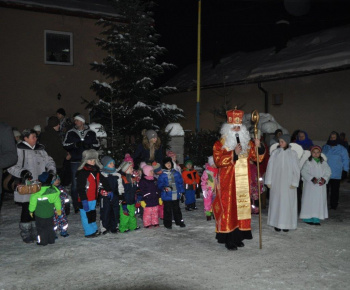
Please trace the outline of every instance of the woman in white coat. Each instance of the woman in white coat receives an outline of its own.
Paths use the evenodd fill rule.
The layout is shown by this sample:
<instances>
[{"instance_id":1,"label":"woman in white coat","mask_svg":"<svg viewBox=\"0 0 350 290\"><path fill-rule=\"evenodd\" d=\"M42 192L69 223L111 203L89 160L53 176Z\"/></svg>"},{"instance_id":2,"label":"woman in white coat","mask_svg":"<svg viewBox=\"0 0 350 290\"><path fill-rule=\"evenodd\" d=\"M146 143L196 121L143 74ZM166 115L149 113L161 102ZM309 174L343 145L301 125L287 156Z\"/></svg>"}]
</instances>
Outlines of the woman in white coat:
<instances>
[{"instance_id":1,"label":"woman in white coat","mask_svg":"<svg viewBox=\"0 0 350 290\"><path fill-rule=\"evenodd\" d=\"M312 225L320 225L320 219L323 220L328 217L327 200L327 190L326 185L331 177L331 170L326 161L322 158L321 153L322 150L320 146L314 146L310 149L311 155L302 167L301 174L304 181L300 218L306 223Z\"/></svg>"},{"instance_id":2,"label":"woman in white coat","mask_svg":"<svg viewBox=\"0 0 350 290\"><path fill-rule=\"evenodd\" d=\"M279 137L279 146L272 153L268 163L265 179L265 183L270 189L270 194L268 216L267 224L274 227L276 231L280 232L282 228L284 232L288 232L291 229L297 229L297 193L296 189L299 184L300 176L300 171L298 155L289 145L290 141L290 137L287 135L283 135Z\"/></svg>"}]
</instances>

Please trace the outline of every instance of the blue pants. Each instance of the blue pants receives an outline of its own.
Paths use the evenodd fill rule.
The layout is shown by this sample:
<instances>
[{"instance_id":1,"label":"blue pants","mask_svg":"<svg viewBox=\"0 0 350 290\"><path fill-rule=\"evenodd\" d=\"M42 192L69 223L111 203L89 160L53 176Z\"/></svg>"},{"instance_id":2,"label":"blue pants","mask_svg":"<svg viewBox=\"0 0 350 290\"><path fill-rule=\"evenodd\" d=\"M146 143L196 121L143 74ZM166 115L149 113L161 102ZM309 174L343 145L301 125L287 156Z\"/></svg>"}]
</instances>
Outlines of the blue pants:
<instances>
[{"instance_id":1,"label":"blue pants","mask_svg":"<svg viewBox=\"0 0 350 290\"><path fill-rule=\"evenodd\" d=\"M87 212L83 209L80 209L80 213L82 225L85 233L85 236L87 236L95 233L98 229L96 222L88 223L88 219L86 213ZM96 200L92 201L88 201L90 211L96 209Z\"/></svg>"},{"instance_id":2,"label":"blue pants","mask_svg":"<svg viewBox=\"0 0 350 290\"><path fill-rule=\"evenodd\" d=\"M195 195L196 191L194 190L186 189L185 192L185 196L186 200L185 201L185 205L188 205L196 202Z\"/></svg>"}]
</instances>

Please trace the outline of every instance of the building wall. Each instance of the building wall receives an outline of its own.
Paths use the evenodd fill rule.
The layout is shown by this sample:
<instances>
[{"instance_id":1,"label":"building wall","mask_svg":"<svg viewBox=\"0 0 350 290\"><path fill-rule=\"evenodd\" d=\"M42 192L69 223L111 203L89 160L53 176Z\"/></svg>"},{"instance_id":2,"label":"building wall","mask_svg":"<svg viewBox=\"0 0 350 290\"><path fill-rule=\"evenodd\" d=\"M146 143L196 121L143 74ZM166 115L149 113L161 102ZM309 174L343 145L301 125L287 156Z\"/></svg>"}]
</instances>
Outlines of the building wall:
<instances>
[{"instance_id":1,"label":"building wall","mask_svg":"<svg viewBox=\"0 0 350 290\"><path fill-rule=\"evenodd\" d=\"M0 7L0 20L1 52L2 59L0 69L0 121L4 121L21 130L28 127L32 127L36 124L45 125L47 117L54 115L58 108L63 107L68 115L72 115L76 112L83 113L88 120L88 112L82 104L81 97L91 100L96 98L94 92L89 89L94 79L101 79L101 75L90 70L90 63L94 61L101 61L105 52L95 45L94 37L98 37L101 28L95 25L97 20L61 15L50 14ZM73 33L73 56L74 62L73 66L57 65L49 65L44 63L44 30L50 30ZM60 92L62 97L59 101L57 96Z\"/></svg>"},{"instance_id":2,"label":"building wall","mask_svg":"<svg viewBox=\"0 0 350 290\"><path fill-rule=\"evenodd\" d=\"M333 129L339 132L345 132L349 137L350 133L350 101L349 97L350 87L350 70L343 71L277 81L262 83L262 87L269 93L269 113L273 115L278 123L287 129L291 133L297 129L305 130L313 140L326 140ZM225 98L231 102L232 108L236 105L246 112L250 112L255 109L261 112L265 112L265 105L264 94L259 89L257 84L248 84L216 89L205 89L201 91L200 116L200 128L214 130L217 128L217 121L211 112L214 108L218 108L224 104ZM196 126L196 91L192 92L187 92L166 96L163 102L174 103L184 110L186 119L180 122L185 130L195 130ZM283 94L283 103L280 105L273 105L273 95L279 95Z\"/></svg>"}]
</instances>

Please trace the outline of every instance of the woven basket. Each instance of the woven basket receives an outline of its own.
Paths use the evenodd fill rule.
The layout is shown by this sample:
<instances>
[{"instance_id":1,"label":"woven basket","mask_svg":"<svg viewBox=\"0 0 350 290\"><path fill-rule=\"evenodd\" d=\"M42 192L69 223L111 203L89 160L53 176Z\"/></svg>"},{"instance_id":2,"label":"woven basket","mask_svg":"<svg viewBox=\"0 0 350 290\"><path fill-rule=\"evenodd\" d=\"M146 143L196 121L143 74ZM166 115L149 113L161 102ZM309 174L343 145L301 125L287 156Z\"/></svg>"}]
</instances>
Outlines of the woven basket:
<instances>
[{"instance_id":1,"label":"woven basket","mask_svg":"<svg viewBox=\"0 0 350 290\"><path fill-rule=\"evenodd\" d=\"M41 183L40 182L36 182L28 185L18 185L17 187L17 191L18 193L23 195L28 194L36 193L36 192L40 191L41 187Z\"/></svg>"}]
</instances>

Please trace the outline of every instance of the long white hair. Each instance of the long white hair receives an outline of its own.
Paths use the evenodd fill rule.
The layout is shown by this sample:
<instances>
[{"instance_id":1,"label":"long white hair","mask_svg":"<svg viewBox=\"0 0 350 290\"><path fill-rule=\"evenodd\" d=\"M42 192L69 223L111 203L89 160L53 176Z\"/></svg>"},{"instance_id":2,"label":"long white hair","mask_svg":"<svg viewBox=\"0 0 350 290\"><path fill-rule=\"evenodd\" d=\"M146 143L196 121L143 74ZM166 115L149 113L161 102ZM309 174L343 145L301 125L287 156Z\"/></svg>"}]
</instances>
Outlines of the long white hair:
<instances>
[{"instance_id":1,"label":"long white hair","mask_svg":"<svg viewBox=\"0 0 350 290\"><path fill-rule=\"evenodd\" d=\"M250 138L250 134L245 125L240 125L240 131L236 132L232 130L235 125L226 123L224 123L221 128L220 132L221 136L224 140L223 149L224 147L227 151L231 151L234 150L237 145L236 136L238 132L239 136L240 143L242 147L242 152L245 152L244 153L248 150Z\"/></svg>"}]
</instances>

